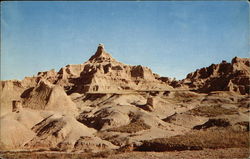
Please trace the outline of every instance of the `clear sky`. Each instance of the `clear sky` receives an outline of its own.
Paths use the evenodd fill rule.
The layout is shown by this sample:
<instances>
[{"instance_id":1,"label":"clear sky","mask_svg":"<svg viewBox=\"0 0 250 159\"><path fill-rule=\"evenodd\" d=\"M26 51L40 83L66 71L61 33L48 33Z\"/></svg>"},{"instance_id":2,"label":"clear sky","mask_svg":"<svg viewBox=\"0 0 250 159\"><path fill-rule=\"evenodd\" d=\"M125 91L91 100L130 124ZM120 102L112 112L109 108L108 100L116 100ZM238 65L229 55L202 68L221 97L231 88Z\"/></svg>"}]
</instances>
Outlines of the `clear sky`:
<instances>
[{"instance_id":1,"label":"clear sky","mask_svg":"<svg viewBox=\"0 0 250 159\"><path fill-rule=\"evenodd\" d=\"M104 43L107 51L117 60L127 64L136 65L140 64L149 67L155 72L163 76L174 77L178 79L183 79L189 73L194 71L199 68L207 66L213 63L219 63L223 60L231 61L234 56L245 57L249 57L249 3L242 1L226 1L222 2L214 1L207 2L203 1L196 2L192 1L138 2L140 1L128 2L71 2L67 1L63 2L50 2L1 2L1 79L22 79L26 76L36 75L40 71L44 71L52 69L58 70L62 67L68 64L79 64L87 61L96 50L98 43Z\"/></svg>"}]
</instances>

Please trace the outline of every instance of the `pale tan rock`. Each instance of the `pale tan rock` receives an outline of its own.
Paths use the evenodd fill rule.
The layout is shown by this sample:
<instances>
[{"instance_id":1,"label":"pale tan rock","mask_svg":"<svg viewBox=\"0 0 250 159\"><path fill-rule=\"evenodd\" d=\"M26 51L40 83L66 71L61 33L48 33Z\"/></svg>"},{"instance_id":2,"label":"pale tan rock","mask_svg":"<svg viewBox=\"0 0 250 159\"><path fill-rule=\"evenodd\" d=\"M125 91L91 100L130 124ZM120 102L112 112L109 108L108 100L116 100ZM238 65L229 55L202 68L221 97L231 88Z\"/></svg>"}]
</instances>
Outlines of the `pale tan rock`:
<instances>
[{"instance_id":1,"label":"pale tan rock","mask_svg":"<svg viewBox=\"0 0 250 159\"><path fill-rule=\"evenodd\" d=\"M31 129L34 125L43 120L43 118L40 113L40 112L33 110L27 109L23 108L25 109L22 109L17 112L13 112L6 114L0 118L0 127L1 125L0 132L0 140L3 145L4 145L4 149L22 149L24 144L30 140L35 136L35 134Z\"/></svg>"},{"instance_id":2,"label":"pale tan rock","mask_svg":"<svg viewBox=\"0 0 250 159\"><path fill-rule=\"evenodd\" d=\"M0 131L0 141L4 146L0 149L5 149L9 150L14 149L22 149L22 146L27 142L32 139L35 135L35 133L17 121L13 119L7 118L2 118L4 119L0 119L1 128Z\"/></svg>"},{"instance_id":3,"label":"pale tan rock","mask_svg":"<svg viewBox=\"0 0 250 159\"><path fill-rule=\"evenodd\" d=\"M61 86L51 84L51 83L45 80L41 80L38 84L38 86L33 89L27 96L28 97L23 98L23 105L24 107L38 110L49 110L58 111L69 114L75 114L77 111L77 109L74 102L71 101L70 97L68 97L64 90Z\"/></svg>"},{"instance_id":4,"label":"pale tan rock","mask_svg":"<svg viewBox=\"0 0 250 159\"><path fill-rule=\"evenodd\" d=\"M64 151L66 150L70 150L74 149L83 151L88 150L92 150L97 151L116 148L115 146L107 141L104 141L97 137L92 134L96 132L96 130L88 127L76 121L76 119L71 116L58 114L54 114L35 125L32 129L36 134L34 138L25 144L25 147L33 149L44 148L52 148L59 149ZM86 141L82 140L85 138L87 139Z\"/></svg>"},{"instance_id":5,"label":"pale tan rock","mask_svg":"<svg viewBox=\"0 0 250 159\"><path fill-rule=\"evenodd\" d=\"M0 93L1 99L0 97L1 103L1 108L0 114L1 116L10 112L12 112L12 101L15 100L20 101L21 99L21 97L20 96L25 89L25 87L23 87L20 81L14 80L9 80L7 81L1 81L0 84Z\"/></svg>"}]
</instances>

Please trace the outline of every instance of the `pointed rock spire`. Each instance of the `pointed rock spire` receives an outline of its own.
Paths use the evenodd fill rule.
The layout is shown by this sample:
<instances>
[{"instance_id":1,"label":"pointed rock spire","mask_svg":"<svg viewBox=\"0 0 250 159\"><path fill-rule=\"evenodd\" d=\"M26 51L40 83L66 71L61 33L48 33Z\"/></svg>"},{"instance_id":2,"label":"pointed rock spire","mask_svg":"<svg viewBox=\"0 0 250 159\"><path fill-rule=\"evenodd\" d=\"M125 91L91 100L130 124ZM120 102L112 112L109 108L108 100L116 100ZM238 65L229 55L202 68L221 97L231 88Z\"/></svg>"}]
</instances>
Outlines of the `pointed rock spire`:
<instances>
[{"instance_id":1,"label":"pointed rock spire","mask_svg":"<svg viewBox=\"0 0 250 159\"><path fill-rule=\"evenodd\" d=\"M93 61L99 62L108 61L114 61L114 60L111 55L106 52L104 46L104 44L100 43L98 46L96 53L88 60L92 62Z\"/></svg>"},{"instance_id":2,"label":"pointed rock spire","mask_svg":"<svg viewBox=\"0 0 250 159\"><path fill-rule=\"evenodd\" d=\"M97 50L95 54L97 55L101 55L102 53L106 52L104 46L104 44L100 43L98 46Z\"/></svg>"}]
</instances>

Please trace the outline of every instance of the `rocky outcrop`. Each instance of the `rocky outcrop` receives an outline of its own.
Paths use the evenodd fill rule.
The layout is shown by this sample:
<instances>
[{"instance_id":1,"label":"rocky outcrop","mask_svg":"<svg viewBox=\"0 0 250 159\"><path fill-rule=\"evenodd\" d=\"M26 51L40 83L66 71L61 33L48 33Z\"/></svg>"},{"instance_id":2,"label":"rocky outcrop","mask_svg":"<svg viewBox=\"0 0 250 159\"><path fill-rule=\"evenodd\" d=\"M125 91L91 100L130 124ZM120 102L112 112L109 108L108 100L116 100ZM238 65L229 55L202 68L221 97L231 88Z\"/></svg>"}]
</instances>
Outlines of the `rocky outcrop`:
<instances>
[{"instance_id":1,"label":"rocky outcrop","mask_svg":"<svg viewBox=\"0 0 250 159\"><path fill-rule=\"evenodd\" d=\"M150 69L146 67L140 66L142 65L134 66L126 65L115 60L104 50L104 46L100 45L97 50L95 54L86 62L83 70L79 78L79 84L77 90L80 92L114 92L128 90L139 90L170 89L171 87L167 85L163 82L157 79Z\"/></svg>"},{"instance_id":2,"label":"rocky outcrop","mask_svg":"<svg viewBox=\"0 0 250 159\"><path fill-rule=\"evenodd\" d=\"M149 68L140 65L136 66L132 66L124 64L115 60L110 54L105 51L103 44L100 44L97 49L96 53L86 62L82 64L76 65L68 65L65 67L61 68L59 72L52 70L45 72L39 72L37 78L46 80L53 84L62 86L68 94L75 92L81 93L92 92L115 92L127 90L162 90L171 89L172 87L158 78Z\"/></svg>"},{"instance_id":3,"label":"rocky outcrop","mask_svg":"<svg viewBox=\"0 0 250 159\"><path fill-rule=\"evenodd\" d=\"M7 113L12 112L12 103L13 101L17 101L21 100L20 94L26 89L22 84L20 81L14 80L9 80L7 81L0 81L0 93L1 107L0 116L1 116Z\"/></svg>"},{"instance_id":4,"label":"rocky outcrop","mask_svg":"<svg viewBox=\"0 0 250 159\"><path fill-rule=\"evenodd\" d=\"M222 91L230 91L239 93L244 95L245 94L249 94L250 84L250 72L249 65L250 67L250 62L248 58L240 58L236 57L232 59L231 63L229 63L225 61L223 61L219 64L213 64L208 67L196 70L195 72L188 74L186 78L182 82L181 80L182 85L187 85L192 89L196 89L200 92Z\"/></svg>"},{"instance_id":5,"label":"rocky outcrop","mask_svg":"<svg viewBox=\"0 0 250 159\"><path fill-rule=\"evenodd\" d=\"M30 91L31 92L27 92L25 96L23 96L23 107L28 108L42 110L49 110L58 111L69 114L67 113L75 114L77 111L75 104L67 95L62 87L55 85L51 84L50 82L41 80L36 87L28 91Z\"/></svg>"},{"instance_id":6,"label":"rocky outcrop","mask_svg":"<svg viewBox=\"0 0 250 159\"><path fill-rule=\"evenodd\" d=\"M68 99L67 95L74 93L98 92L105 93L118 93L123 91L152 90L167 90L173 88L161 80L148 68L140 65L136 66L132 66L124 64L115 60L110 54L105 51L103 44L100 44L97 49L96 53L86 62L82 64L68 65L62 68L57 73L54 69L47 71L38 73L37 76L30 77L26 77L21 81L1 81L1 115L12 111L12 101L17 100L23 100L24 107L28 107L34 109L39 109L54 110L54 108L65 108L61 101L62 97L67 104L65 105L75 105ZM59 94L61 94L59 101Z\"/></svg>"}]
</instances>

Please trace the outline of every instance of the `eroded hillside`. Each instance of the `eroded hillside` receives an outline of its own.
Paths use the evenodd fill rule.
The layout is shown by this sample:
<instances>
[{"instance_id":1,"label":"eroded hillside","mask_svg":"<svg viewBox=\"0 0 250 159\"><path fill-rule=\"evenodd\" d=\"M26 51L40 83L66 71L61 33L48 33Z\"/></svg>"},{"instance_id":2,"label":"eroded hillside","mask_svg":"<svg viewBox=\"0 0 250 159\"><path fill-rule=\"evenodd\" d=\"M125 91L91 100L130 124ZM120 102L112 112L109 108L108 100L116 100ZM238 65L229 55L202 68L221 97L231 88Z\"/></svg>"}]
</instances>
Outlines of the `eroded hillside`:
<instances>
[{"instance_id":1,"label":"eroded hillside","mask_svg":"<svg viewBox=\"0 0 250 159\"><path fill-rule=\"evenodd\" d=\"M110 151L114 153L132 151L154 151L195 150L229 148L249 148L249 77L250 73L249 66L249 59L235 57L231 63L224 62L201 69L187 75L186 79L179 81L174 81L166 77L161 77L153 72L148 68L140 65L136 66L127 65L117 61L106 52L103 45L99 45L96 52L87 62L77 65L67 65L58 72L54 70L39 72L37 76L27 77L21 81L1 81L1 134L1 150L42 150L65 152L103 152Z\"/></svg>"}]
</instances>

